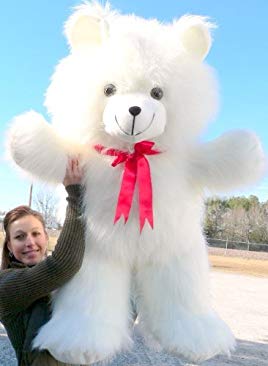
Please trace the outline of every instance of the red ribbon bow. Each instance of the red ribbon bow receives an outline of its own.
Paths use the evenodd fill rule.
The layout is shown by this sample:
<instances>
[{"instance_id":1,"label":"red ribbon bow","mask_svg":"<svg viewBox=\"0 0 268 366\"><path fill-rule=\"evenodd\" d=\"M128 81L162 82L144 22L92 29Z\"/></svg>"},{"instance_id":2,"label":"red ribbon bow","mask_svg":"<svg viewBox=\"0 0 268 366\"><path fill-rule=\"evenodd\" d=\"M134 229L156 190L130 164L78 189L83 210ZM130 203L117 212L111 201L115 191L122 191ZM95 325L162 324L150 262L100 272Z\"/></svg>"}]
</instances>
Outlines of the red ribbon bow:
<instances>
[{"instance_id":1,"label":"red ribbon bow","mask_svg":"<svg viewBox=\"0 0 268 366\"><path fill-rule=\"evenodd\" d=\"M116 157L111 165L114 167L121 163L125 163L124 171L115 214L114 223L116 223L120 218L122 214L125 219L125 223L127 222L132 203L135 188L136 180L138 181L139 202L140 232L142 231L146 218L153 229L152 188L150 168L149 162L144 155L155 155L161 152L152 149L154 143L149 141L143 141L135 144L133 153L130 153L116 149L107 149L101 145L95 145L94 147L96 151L103 154Z\"/></svg>"}]
</instances>

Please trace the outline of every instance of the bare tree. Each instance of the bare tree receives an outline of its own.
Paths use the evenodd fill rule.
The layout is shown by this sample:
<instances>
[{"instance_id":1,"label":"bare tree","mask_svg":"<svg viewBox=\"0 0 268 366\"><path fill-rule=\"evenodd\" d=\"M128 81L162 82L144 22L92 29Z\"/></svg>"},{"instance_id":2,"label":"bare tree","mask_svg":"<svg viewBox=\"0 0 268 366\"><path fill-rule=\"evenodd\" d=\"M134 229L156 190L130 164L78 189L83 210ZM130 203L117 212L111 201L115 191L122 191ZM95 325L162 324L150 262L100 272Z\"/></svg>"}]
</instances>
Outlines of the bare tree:
<instances>
[{"instance_id":1,"label":"bare tree","mask_svg":"<svg viewBox=\"0 0 268 366\"><path fill-rule=\"evenodd\" d=\"M4 231L3 224L4 217L6 213L5 211L1 211L0 209L0 231Z\"/></svg>"},{"instance_id":2,"label":"bare tree","mask_svg":"<svg viewBox=\"0 0 268 366\"><path fill-rule=\"evenodd\" d=\"M35 208L43 215L47 228L58 228L58 224L56 212L57 212L57 207L58 201L54 194L50 191L46 190L39 190L35 196L34 200Z\"/></svg>"}]
</instances>

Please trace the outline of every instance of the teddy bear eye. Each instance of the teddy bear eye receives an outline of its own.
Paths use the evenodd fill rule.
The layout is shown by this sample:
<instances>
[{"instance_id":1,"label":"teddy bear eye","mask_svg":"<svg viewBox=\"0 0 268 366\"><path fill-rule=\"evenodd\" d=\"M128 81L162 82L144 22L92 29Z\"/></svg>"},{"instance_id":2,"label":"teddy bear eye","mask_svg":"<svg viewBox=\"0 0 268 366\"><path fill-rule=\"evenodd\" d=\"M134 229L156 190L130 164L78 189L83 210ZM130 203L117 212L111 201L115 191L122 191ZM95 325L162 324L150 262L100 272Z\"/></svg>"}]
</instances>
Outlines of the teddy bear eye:
<instances>
[{"instance_id":1,"label":"teddy bear eye","mask_svg":"<svg viewBox=\"0 0 268 366\"><path fill-rule=\"evenodd\" d=\"M157 100L158 100L162 99L163 95L164 94L162 89L159 87L154 87L151 91L151 93L150 93L153 98Z\"/></svg>"},{"instance_id":2,"label":"teddy bear eye","mask_svg":"<svg viewBox=\"0 0 268 366\"><path fill-rule=\"evenodd\" d=\"M116 86L112 84L109 84L105 86L104 89L104 94L107 96L111 96L115 94L116 92Z\"/></svg>"}]
</instances>

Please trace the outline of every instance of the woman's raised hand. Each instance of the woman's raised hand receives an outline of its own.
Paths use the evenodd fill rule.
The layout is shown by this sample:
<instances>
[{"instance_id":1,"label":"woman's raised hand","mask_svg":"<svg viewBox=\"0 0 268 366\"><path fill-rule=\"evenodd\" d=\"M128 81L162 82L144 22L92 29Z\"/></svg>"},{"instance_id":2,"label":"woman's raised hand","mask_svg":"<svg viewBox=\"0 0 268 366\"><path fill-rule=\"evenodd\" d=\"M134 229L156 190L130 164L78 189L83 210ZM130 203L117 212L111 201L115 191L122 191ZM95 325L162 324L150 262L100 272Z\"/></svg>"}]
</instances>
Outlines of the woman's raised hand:
<instances>
[{"instance_id":1,"label":"woman's raised hand","mask_svg":"<svg viewBox=\"0 0 268 366\"><path fill-rule=\"evenodd\" d=\"M84 173L83 169L82 169L78 158L69 158L68 160L68 164L67 164L65 176L63 182L63 184L66 188L68 185L81 184L83 179Z\"/></svg>"}]
</instances>

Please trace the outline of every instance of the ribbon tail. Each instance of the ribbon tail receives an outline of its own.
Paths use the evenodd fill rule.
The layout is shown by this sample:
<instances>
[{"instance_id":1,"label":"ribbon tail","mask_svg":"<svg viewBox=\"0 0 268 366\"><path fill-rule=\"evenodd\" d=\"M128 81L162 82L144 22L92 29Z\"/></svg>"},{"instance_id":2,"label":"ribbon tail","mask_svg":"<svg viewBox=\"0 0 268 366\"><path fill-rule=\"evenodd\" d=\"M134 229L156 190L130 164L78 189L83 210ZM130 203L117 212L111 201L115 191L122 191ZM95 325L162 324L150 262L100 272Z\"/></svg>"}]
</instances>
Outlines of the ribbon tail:
<instances>
[{"instance_id":1,"label":"ribbon tail","mask_svg":"<svg viewBox=\"0 0 268 366\"><path fill-rule=\"evenodd\" d=\"M148 160L143 156L138 159L137 173L137 177L139 190L139 202L140 224L140 232L142 232L146 219L150 225L153 230L153 219L152 196L152 186L150 168Z\"/></svg>"},{"instance_id":2,"label":"ribbon tail","mask_svg":"<svg viewBox=\"0 0 268 366\"><path fill-rule=\"evenodd\" d=\"M114 224L120 219L123 214L125 223L127 222L132 203L135 188L136 180L136 170L137 170L135 161L130 160L126 162L124 171L122 179L121 186L118 198L116 210L114 220Z\"/></svg>"},{"instance_id":3,"label":"ribbon tail","mask_svg":"<svg viewBox=\"0 0 268 366\"><path fill-rule=\"evenodd\" d=\"M153 219L152 219L148 217L140 217L140 233L141 233L145 224L146 220L146 218L148 222L152 229L153 229Z\"/></svg>"}]
</instances>

